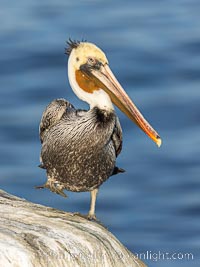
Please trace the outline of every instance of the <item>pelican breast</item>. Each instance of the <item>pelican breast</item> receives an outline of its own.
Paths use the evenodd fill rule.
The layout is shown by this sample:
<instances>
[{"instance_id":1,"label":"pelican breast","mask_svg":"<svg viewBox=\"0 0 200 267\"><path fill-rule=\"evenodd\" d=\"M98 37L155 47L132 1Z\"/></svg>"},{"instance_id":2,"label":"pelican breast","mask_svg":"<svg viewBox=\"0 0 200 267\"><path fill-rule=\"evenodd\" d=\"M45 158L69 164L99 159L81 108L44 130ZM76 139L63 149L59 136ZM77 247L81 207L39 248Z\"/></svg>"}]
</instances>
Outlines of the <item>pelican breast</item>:
<instances>
[{"instance_id":1,"label":"pelican breast","mask_svg":"<svg viewBox=\"0 0 200 267\"><path fill-rule=\"evenodd\" d=\"M105 110L101 110L96 107L88 111L76 110L71 104L66 107L61 117L60 113L62 109L50 104L44 112L49 115L45 117L54 122L43 133L43 141L41 155L42 161L47 171L48 176L58 180L64 185L65 189L73 191L88 191L98 187L101 184L111 175L114 169L116 157L121 150L122 136L119 121L114 112L109 112ZM41 123L45 125L47 124L44 119ZM52 105L54 109L54 113L52 110ZM48 107L51 111L51 112L48 112Z\"/></svg>"}]
</instances>

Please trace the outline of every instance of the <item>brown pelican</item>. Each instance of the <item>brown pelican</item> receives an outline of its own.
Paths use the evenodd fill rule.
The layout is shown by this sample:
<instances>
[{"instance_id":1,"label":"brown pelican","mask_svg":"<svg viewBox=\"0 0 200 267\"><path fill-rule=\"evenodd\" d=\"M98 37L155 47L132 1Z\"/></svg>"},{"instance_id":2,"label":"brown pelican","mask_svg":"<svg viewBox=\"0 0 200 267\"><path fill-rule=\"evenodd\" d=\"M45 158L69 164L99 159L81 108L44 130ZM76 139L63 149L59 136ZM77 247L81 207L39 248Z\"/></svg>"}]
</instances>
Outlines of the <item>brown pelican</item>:
<instances>
[{"instance_id":1,"label":"brown pelican","mask_svg":"<svg viewBox=\"0 0 200 267\"><path fill-rule=\"evenodd\" d=\"M95 219L95 205L98 189L102 183L106 181L111 175L125 171L115 166L116 158L121 151L122 145L122 130L117 116L114 110L113 103L134 122L159 146L161 145L161 139L157 133L144 118L131 100L121 86L110 69L107 58L102 50L92 43L73 41L69 40L66 52L69 56L68 65L68 75L70 84L75 94L82 100L88 103L90 107L88 111L76 109L69 102L64 99L57 99L51 102L46 108L42 116L40 127L40 137L42 145L41 154L41 163L40 167L46 169L48 179L44 186L38 188L48 188L53 192L66 196L63 190L65 189L70 191L79 192L87 191L91 192L91 200L88 218Z\"/></svg>"}]
</instances>

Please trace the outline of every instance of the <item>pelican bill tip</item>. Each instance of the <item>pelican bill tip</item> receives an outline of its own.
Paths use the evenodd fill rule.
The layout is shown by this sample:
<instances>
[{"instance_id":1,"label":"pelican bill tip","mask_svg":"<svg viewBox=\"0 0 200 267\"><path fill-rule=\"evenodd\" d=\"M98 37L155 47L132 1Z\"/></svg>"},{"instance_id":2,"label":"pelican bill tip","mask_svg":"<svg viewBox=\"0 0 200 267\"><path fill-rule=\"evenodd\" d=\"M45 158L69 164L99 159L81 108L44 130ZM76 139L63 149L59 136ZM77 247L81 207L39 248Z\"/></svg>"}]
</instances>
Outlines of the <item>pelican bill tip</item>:
<instances>
[{"instance_id":1,"label":"pelican bill tip","mask_svg":"<svg viewBox=\"0 0 200 267\"><path fill-rule=\"evenodd\" d=\"M162 139L158 136L157 137L156 143L158 147L160 147L162 143Z\"/></svg>"}]
</instances>

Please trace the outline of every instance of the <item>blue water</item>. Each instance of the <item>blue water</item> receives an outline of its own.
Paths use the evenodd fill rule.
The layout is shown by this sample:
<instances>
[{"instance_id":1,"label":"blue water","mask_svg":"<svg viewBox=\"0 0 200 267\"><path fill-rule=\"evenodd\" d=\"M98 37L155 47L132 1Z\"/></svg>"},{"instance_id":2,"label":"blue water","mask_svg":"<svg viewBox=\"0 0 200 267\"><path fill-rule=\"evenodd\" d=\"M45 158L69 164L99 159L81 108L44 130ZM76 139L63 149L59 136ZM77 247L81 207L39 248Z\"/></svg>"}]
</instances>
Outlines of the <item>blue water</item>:
<instances>
[{"instance_id":1,"label":"blue water","mask_svg":"<svg viewBox=\"0 0 200 267\"><path fill-rule=\"evenodd\" d=\"M37 167L39 162L40 144L38 136L38 125L44 108L54 98L64 97L78 107L87 109L87 105L78 100L71 90L67 78L67 58L64 54L65 41L70 37L78 40L83 38L95 43L106 52L112 69L125 89L146 117L158 131L164 141L160 149L136 127L133 123L117 110L123 128L124 136L123 150L117 162L120 167L126 169L126 173L110 178L101 188L97 204L97 216L121 242L135 253L156 253L153 259L144 260L150 266L174 267L183 266L200 266L200 61L200 4L199 0L138 1L134 0L114 1L77 1L57 0L12 1L2 0L0 13L0 188L34 202L39 203L67 211L79 211L86 214L89 206L89 193L68 193L69 198L65 199L46 190L35 190L33 186L42 184L46 180L45 172ZM180 260L154 259L159 252L165 253L193 253L193 260Z\"/></svg>"}]
</instances>

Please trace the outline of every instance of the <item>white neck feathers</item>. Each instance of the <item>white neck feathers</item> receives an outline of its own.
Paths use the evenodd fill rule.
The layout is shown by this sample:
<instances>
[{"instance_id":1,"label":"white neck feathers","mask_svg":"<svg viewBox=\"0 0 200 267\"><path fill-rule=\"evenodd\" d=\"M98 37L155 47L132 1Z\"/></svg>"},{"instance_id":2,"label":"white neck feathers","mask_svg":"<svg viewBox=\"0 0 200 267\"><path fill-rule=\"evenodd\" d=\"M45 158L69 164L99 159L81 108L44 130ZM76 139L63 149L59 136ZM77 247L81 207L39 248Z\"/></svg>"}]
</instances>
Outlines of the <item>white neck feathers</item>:
<instances>
[{"instance_id":1,"label":"white neck feathers","mask_svg":"<svg viewBox=\"0 0 200 267\"><path fill-rule=\"evenodd\" d=\"M73 62L73 51L72 51L69 57L68 64L68 72L69 82L74 93L82 100L86 102L90 105L90 109L97 107L100 109L109 110L114 110L114 108L110 98L108 94L102 89L101 88L98 90L93 91L93 93L89 93L80 88L76 80L75 74L75 70Z\"/></svg>"}]
</instances>

